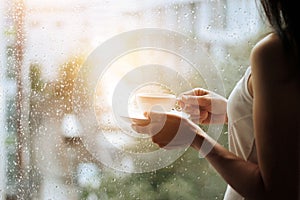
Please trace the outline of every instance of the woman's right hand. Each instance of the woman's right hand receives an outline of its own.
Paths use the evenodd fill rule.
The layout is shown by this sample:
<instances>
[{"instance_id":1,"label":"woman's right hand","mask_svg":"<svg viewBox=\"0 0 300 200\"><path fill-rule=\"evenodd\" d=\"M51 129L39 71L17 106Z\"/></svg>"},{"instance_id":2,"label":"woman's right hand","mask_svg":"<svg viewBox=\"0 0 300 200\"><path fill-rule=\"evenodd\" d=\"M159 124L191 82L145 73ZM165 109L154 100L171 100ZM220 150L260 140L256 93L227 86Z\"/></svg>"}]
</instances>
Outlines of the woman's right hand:
<instances>
[{"instance_id":1,"label":"woman's right hand","mask_svg":"<svg viewBox=\"0 0 300 200\"><path fill-rule=\"evenodd\" d=\"M227 123L227 100L226 98L211 91L201 88L195 88L191 90L183 93L179 95L179 103L182 108L184 112L188 113L190 115L190 119L195 123L200 124L222 124Z\"/></svg>"}]
</instances>

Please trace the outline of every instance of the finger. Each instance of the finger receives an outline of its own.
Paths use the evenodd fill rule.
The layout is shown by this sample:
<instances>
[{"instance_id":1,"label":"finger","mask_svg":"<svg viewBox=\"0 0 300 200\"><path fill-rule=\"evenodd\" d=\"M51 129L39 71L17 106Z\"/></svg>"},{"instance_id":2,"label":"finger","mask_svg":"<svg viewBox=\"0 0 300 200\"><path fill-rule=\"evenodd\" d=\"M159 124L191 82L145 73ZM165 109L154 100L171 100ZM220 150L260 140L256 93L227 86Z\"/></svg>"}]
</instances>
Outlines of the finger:
<instances>
[{"instance_id":1,"label":"finger","mask_svg":"<svg viewBox=\"0 0 300 200\"><path fill-rule=\"evenodd\" d=\"M178 95L178 97L182 97L184 95L195 95L194 89L193 89L186 91Z\"/></svg>"},{"instance_id":2,"label":"finger","mask_svg":"<svg viewBox=\"0 0 300 200\"><path fill-rule=\"evenodd\" d=\"M198 109L196 110L197 109L190 111L184 111L184 113L188 114L190 116L198 116L198 119L200 117L201 113Z\"/></svg>"},{"instance_id":3,"label":"finger","mask_svg":"<svg viewBox=\"0 0 300 200\"><path fill-rule=\"evenodd\" d=\"M211 105L211 98L205 95L206 96L190 96L184 95L183 97L182 95L181 101L186 105L190 104L191 105L203 107L206 107Z\"/></svg>"},{"instance_id":4,"label":"finger","mask_svg":"<svg viewBox=\"0 0 300 200\"><path fill-rule=\"evenodd\" d=\"M131 127L135 132L143 134L147 134L151 136L153 136L157 134L161 131L164 126L164 122L150 122L150 123L146 125L132 124Z\"/></svg>"},{"instance_id":5,"label":"finger","mask_svg":"<svg viewBox=\"0 0 300 200\"><path fill-rule=\"evenodd\" d=\"M180 97L184 95L200 96L201 96L209 94L210 91L203 88L197 87L198 88L194 88L190 90L189 90L178 95Z\"/></svg>"},{"instance_id":6,"label":"finger","mask_svg":"<svg viewBox=\"0 0 300 200\"><path fill-rule=\"evenodd\" d=\"M145 126L149 124L151 122L150 118L142 119L137 118L133 118L132 120L131 118L131 123L137 125L141 126Z\"/></svg>"},{"instance_id":7,"label":"finger","mask_svg":"<svg viewBox=\"0 0 300 200\"><path fill-rule=\"evenodd\" d=\"M189 105L189 104L185 106L183 110L183 111L192 115L196 114L200 114L199 106Z\"/></svg>"},{"instance_id":8,"label":"finger","mask_svg":"<svg viewBox=\"0 0 300 200\"><path fill-rule=\"evenodd\" d=\"M202 96L207 95L211 92L210 91L203 88L197 88L193 89L193 91L194 92L196 96Z\"/></svg>"},{"instance_id":9,"label":"finger","mask_svg":"<svg viewBox=\"0 0 300 200\"><path fill-rule=\"evenodd\" d=\"M212 124L212 118L211 113L208 113L208 114L207 118L203 119L200 123L204 125L211 124Z\"/></svg>"},{"instance_id":10,"label":"finger","mask_svg":"<svg viewBox=\"0 0 300 200\"><path fill-rule=\"evenodd\" d=\"M201 106L197 105L186 104L184 108L182 110L184 111L192 114L193 113L197 113L206 111L210 111L209 109L210 107Z\"/></svg>"},{"instance_id":11,"label":"finger","mask_svg":"<svg viewBox=\"0 0 300 200\"><path fill-rule=\"evenodd\" d=\"M201 122L208 118L209 114L209 112L205 111L201 112L200 113L200 122Z\"/></svg>"},{"instance_id":12,"label":"finger","mask_svg":"<svg viewBox=\"0 0 300 200\"><path fill-rule=\"evenodd\" d=\"M167 114L163 112L153 111L151 111L146 114L147 116L151 121L152 122L165 122L167 117Z\"/></svg>"},{"instance_id":13,"label":"finger","mask_svg":"<svg viewBox=\"0 0 300 200\"><path fill-rule=\"evenodd\" d=\"M159 133L164 127L166 123L167 119L167 114L165 113L154 111L152 111L148 113L148 115L151 121L151 124L148 125L151 126L151 130L150 133L151 135L155 135Z\"/></svg>"},{"instance_id":14,"label":"finger","mask_svg":"<svg viewBox=\"0 0 300 200\"><path fill-rule=\"evenodd\" d=\"M202 120L206 119L209 115L209 112L207 111L201 111L203 112L195 113L190 115L190 118L197 118L201 120Z\"/></svg>"},{"instance_id":15,"label":"finger","mask_svg":"<svg viewBox=\"0 0 300 200\"><path fill-rule=\"evenodd\" d=\"M201 124L222 124L226 123L226 116L224 115L213 115L210 113L209 112L207 118L202 121Z\"/></svg>"},{"instance_id":16,"label":"finger","mask_svg":"<svg viewBox=\"0 0 300 200\"><path fill-rule=\"evenodd\" d=\"M194 91L194 89L191 90L183 93L182 92L179 96L178 94L177 100L177 104L183 109L185 108L186 104L190 104L191 103L186 100L188 96L197 96Z\"/></svg>"},{"instance_id":17,"label":"finger","mask_svg":"<svg viewBox=\"0 0 300 200\"><path fill-rule=\"evenodd\" d=\"M199 124L203 124L203 121L206 121L208 117L210 117L208 112L206 111L202 111L204 112L199 112L201 113L196 115L192 115L188 118L191 120L195 123ZM210 121L210 118L209 119Z\"/></svg>"}]
</instances>

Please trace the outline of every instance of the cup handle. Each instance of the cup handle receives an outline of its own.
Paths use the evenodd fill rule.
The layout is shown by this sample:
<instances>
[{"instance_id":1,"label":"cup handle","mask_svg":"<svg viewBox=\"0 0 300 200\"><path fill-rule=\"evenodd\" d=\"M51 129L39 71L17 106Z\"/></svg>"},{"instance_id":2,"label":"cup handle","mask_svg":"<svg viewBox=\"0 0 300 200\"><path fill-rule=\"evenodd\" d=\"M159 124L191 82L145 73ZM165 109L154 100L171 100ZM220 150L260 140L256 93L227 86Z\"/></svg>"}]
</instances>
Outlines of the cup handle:
<instances>
[{"instance_id":1,"label":"cup handle","mask_svg":"<svg viewBox=\"0 0 300 200\"><path fill-rule=\"evenodd\" d=\"M181 112L183 109L180 104L179 101L179 99L176 99L175 105L174 109L179 112Z\"/></svg>"}]
</instances>

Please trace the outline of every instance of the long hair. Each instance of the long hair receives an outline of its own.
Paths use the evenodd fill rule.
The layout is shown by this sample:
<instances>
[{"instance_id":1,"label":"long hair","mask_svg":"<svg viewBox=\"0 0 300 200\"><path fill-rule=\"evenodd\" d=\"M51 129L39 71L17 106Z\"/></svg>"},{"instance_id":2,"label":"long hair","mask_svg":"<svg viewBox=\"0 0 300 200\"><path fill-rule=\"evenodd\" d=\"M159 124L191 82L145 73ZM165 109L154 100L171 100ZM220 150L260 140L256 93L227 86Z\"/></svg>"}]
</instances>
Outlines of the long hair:
<instances>
[{"instance_id":1,"label":"long hair","mask_svg":"<svg viewBox=\"0 0 300 200\"><path fill-rule=\"evenodd\" d=\"M279 36L283 42L285 47L293 52L299 57L299 39L300 35L299 31L300 25L298 20L300 13L299 7L296 5L298 1L288 0L260 0L261 5L268 20L268 21L274 30Z\"/></svg>"}]
</instances>

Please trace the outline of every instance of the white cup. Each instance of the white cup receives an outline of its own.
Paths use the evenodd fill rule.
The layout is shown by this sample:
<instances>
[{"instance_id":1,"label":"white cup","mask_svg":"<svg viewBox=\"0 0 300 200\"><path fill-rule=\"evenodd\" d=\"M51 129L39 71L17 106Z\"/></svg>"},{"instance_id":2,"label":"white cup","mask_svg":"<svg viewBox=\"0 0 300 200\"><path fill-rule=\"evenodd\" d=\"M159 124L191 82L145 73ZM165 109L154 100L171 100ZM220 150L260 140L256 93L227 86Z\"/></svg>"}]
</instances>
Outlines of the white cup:
<instances>
[{"instance_id":1,"label":"white cup","mask_svg":"<svg viewBox=\"0 0 300 200\"><path fill-rule=\"evenodd\" d=\"M172 94L160 93L138 93L137 95L136 93L136 98L137 104L140 110L144 113L144 112L148 112L151 110L157 111L170 112L174 107L175 109L177 98L176 100L176 96Z\"/></svg>"}]
</instances>

